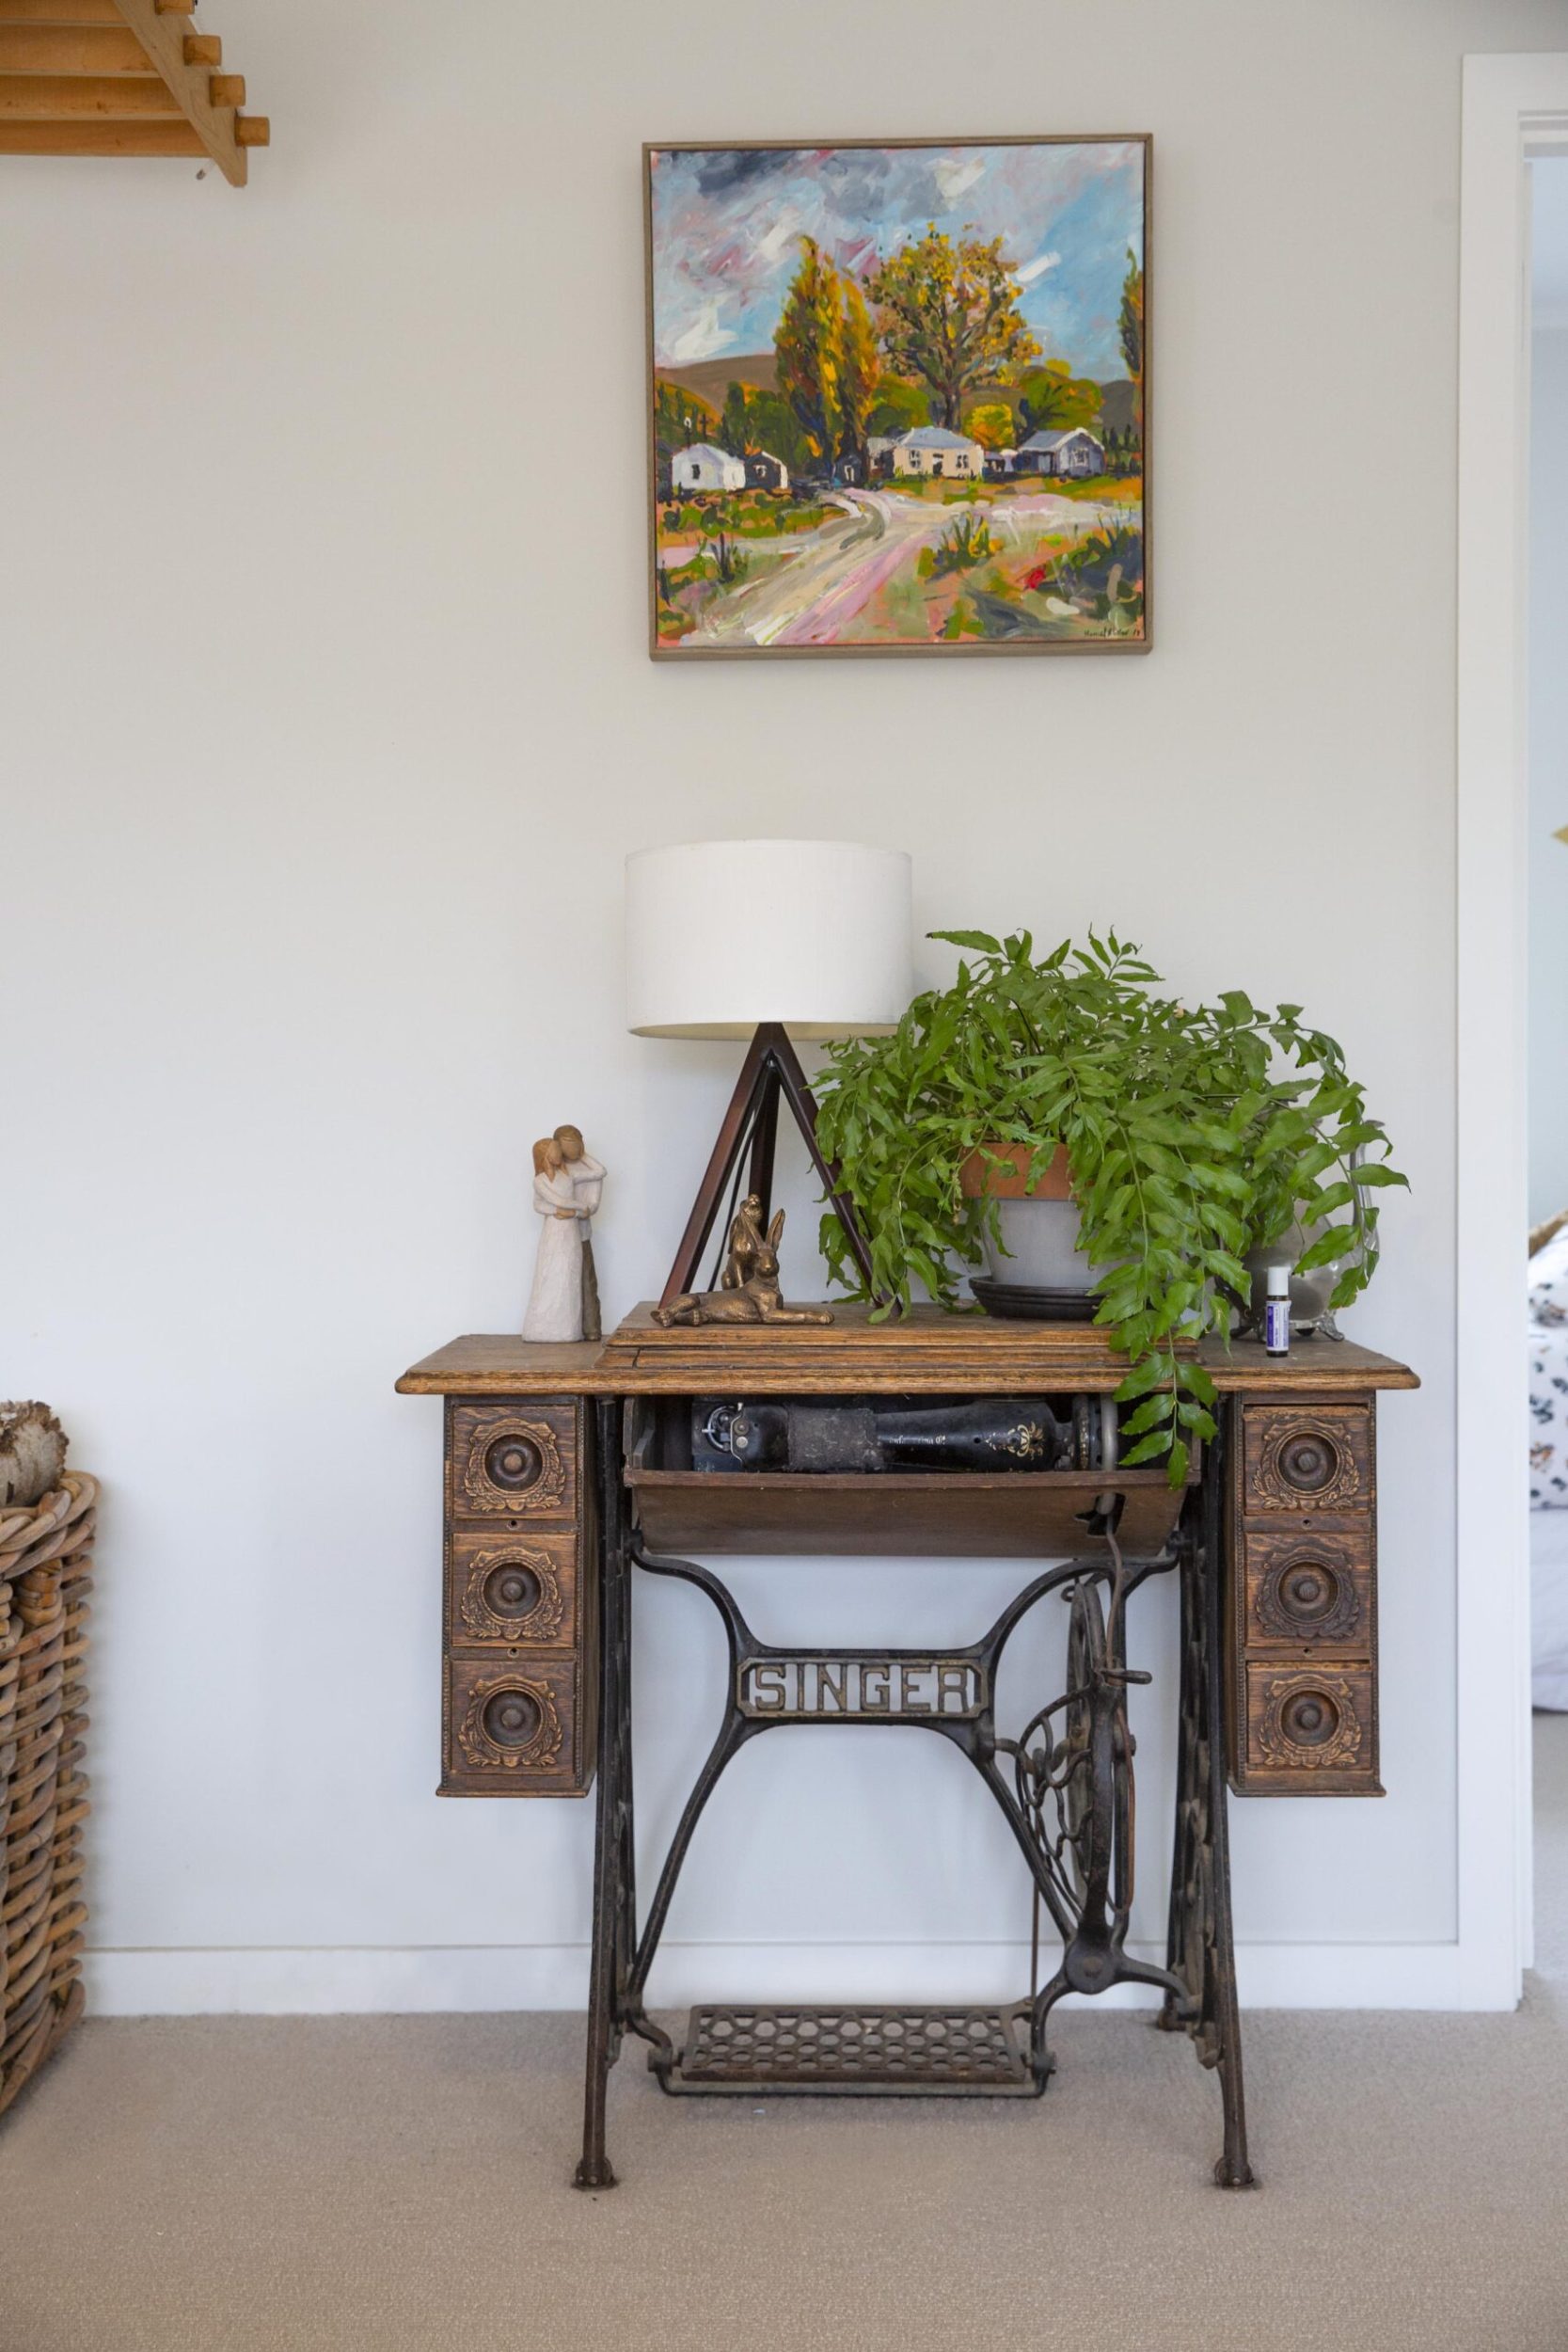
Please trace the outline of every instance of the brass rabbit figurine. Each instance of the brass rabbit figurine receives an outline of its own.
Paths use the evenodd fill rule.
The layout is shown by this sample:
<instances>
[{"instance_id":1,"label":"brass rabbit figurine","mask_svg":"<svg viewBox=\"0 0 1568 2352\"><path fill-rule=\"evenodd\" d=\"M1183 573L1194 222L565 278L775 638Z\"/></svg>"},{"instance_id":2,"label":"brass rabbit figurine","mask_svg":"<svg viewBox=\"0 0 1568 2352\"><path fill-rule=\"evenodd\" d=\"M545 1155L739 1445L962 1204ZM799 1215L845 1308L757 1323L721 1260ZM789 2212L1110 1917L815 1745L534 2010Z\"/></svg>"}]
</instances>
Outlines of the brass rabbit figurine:
<instances>
[{"instance_id":1,"label":"brass rabbit figurine","mask_svg":"<svg viewBox=\"0 0 1568 2352\"><path fill-rule=\"evenodd\" d=\"M653 1309L654 1320L662 1327L753 1324L828 1325L834 1319L830 1309L790 1308L783 1303L780 1283L778 1248L784 1224L784 1211L779 1209L764 1233L761 1199L753 1193L742 1200L731 1229L728 1253L718 1292L681 1294L669 1306Z\"/></svg>"}]
</instances>

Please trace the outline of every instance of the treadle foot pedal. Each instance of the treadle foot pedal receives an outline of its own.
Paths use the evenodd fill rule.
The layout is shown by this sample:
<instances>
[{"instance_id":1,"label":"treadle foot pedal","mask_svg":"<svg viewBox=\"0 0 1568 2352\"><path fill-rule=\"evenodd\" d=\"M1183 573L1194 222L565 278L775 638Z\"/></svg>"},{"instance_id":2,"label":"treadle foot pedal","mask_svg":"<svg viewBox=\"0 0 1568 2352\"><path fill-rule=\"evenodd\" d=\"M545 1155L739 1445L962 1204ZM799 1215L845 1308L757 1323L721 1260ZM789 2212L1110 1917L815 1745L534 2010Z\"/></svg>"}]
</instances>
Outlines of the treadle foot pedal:
<instances>
[{"instance_id":1,"label":"treadle foot pedal","mask_svg":"<svg viewBox=\"0 0 1568 2352\"><path fill-rule=\"evenodd\" d=\"M1029 2058L1029 2007L1027 2002L1010 2008L942 2006L704 2006L691 2010L684 2047L671 2059L651 2061L664 2090L673 2095L816 2095L1038 2097L1052 2067L1048 2058L1037 2078Z\"/></svg>"}]
</instances>

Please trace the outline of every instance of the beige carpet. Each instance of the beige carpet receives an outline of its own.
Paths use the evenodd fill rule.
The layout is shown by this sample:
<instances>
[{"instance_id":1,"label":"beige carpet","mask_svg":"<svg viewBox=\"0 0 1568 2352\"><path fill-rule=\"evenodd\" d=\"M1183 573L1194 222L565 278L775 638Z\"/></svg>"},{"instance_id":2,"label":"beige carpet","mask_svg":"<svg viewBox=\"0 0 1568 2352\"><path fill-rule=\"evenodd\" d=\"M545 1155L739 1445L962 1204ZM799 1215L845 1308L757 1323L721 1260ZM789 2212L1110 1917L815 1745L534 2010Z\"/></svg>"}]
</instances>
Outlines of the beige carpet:
<instances>
[{"instance_id":1,"label":"beige carpet","mask_svg":"<svg viewBox=\"0 0 1568 2352\"><path fill-rule=\"evenodd\" d=\"M1539 1719L1543 1967L1518 2017L1250 2013L1245 2031L1259 2193L1225 2196L1207 2184L1218 2139L1218 2092L1185 2047L1125 2014L1061 2019L1058 2075L1040 2106L665 2102L633 2055L612 2082L612 2146L624 2185L597 2198L566 2187L578 2122L580 2021L561 2017L90 2022L0 2130L0 2352L866 2352L941 2345L944 2352L1568 2352L1568 1719Z\"/></svg>"}]
</instances>

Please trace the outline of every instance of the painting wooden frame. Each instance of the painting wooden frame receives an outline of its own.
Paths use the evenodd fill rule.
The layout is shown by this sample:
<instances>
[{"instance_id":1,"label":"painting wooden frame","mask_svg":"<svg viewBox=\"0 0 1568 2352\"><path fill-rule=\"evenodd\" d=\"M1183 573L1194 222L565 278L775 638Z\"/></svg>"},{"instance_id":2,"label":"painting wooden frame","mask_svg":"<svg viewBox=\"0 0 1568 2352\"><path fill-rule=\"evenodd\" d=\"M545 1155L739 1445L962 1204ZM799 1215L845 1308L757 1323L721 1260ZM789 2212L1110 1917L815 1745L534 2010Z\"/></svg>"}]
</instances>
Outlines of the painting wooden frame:
<instances>
[{"instance_id":1,"label":"painting wooden frame","mask_svg":"<svg viewBox=\"0 0 1568 2352\"><path fill-rule=\"evenodd\" d=\"M650 653L657 660L984 654L1146 653L1149 648L1149 324L1151 135L1105 133L945 138L646 142L643 148ZM1138 367L1118 379L1072 374L1073 355L1045 348L1022 287L1063 259L1056 250L1018 261L985 216L960 224L956 204L932 216L927 233L848 258L806 234L775 333L773 383L757 383L767 355L717 349L712 358L673 359L671 303L659 308L678 247L655 182L666 164L702 190L705 158L717 179L761 183L741 213L746 236L766 215L768 156L792 160L800 182L865 156L893 175L913 154L941 155L958 188L991 170L1017 172L1016 151L1080 151L1106 177L1123 167L1137 184L1126 201L1128 272L1136 271ZM1039 364L1017 358L972 383L976 398L956 413L949 383L942 423L867 433L868 422L939 398L916 374L894 373L900 315L867 298L875 286L897 295L896 268L929 256L947 268L965 256L1008 274L1008 302ZM813 251L844 305L872 326L881 394L834 433L800 387L800 359L791 317L817 318L823 305L797 293ZM1021 451L1038 399L1048 424L1028 440L1070 439L1072 463L1102 466L1102 476L1030 474L1064 456ZM751 445L752 413L807 453L803 469ZM910 563L887 550L857 570L838 550L856 538L893 536L894 520ZM895 446L920 438L969 445L968 475L942 473L961 453ZM807 596L802 556L830 585L800 612L778 610ZM911 497L954 514L925 525L902 511ZM714 272L715 310L731 293L721 270L734 252L734 218L728 250ZM732 363L737 372L721 414L709 397ZM700 262L682 263L682 292L703 288ZM1081 421L1096 389L1103 396L1099 432ZM1004 409L1011 416L1013 447L992 449ZM967 421L989 410L984 448ZM1084 512L1057 518L1053 510L1069 497ZM780 249L779 227L757 245ZM1127 426L1103 422L1113 405ZM753 316L770 297L759 287Z\"/></svg>"}]
</instances>

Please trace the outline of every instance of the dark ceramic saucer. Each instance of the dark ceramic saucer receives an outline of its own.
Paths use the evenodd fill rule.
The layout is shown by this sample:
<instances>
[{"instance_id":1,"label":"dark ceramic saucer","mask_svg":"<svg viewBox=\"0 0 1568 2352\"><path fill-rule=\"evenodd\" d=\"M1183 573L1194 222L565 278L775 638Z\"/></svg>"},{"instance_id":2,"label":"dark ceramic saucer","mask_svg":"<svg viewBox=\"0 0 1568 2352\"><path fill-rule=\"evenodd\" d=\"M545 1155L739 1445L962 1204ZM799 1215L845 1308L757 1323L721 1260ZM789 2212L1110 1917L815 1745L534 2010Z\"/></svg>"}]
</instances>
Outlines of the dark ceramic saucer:
<instances>
[{"instance_id":1,"label":"dark ceramic saucer","mask_svg":"<svg viewBox=\"0 0 1568 2352\"><path fill-rule=\"evenodd\" d=\"M987 1314L999 1319L1026 1320L1061 1323L1091 1323L1102 1301L1100 1293L1008 1283L977 1275L971 1279L972 1294Z\"/></svg>"}]
</instances>

